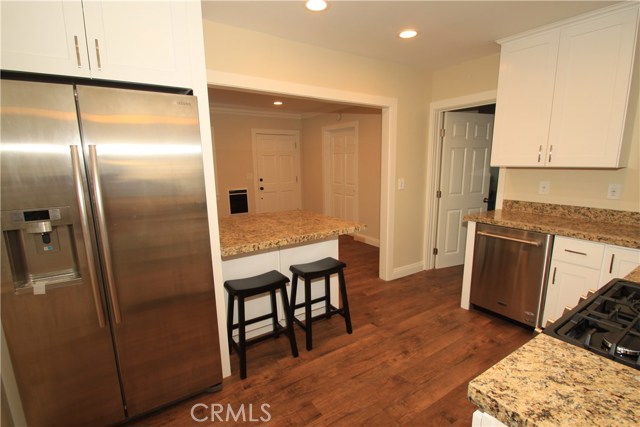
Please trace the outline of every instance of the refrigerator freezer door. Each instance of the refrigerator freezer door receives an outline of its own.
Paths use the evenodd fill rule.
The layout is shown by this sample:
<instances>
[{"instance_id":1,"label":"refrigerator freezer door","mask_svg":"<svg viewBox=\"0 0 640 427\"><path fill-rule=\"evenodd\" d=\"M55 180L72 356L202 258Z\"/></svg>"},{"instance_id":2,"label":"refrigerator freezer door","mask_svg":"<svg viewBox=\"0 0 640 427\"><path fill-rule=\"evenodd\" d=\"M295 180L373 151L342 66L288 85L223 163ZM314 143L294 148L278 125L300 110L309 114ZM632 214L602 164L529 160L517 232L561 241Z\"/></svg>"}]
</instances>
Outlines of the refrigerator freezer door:
<instances>
[{"instance_id":1,"label":"refrigerator freezer door","mask_svg":"<svg viewBox=\"0 0 640 427\"><path fill-rule=\"evenodd\" d=\"M196 99L189 96L78 86L78 96L85 153L88 162L106 279L110 294L115 340L128 414L134 416L222 382L206 204Z\"/></svg>"},{"instance_id":2,"label":"refrigerator freezer door","mask_svg":"<svg viewBox=\"0 0 640 427\"><path fill-rule=\"evenodd\" d=\"M29 425L109 425L125 418L110 329L106 316L96 260L86 258L98 248L91 239L90 210L80 208L79 203L88 197L83 164L73 87L68 85L1 80L1 139L2 273L1 288L2 326L5 333L26 418Z\"/></svg>"}]
</instances>

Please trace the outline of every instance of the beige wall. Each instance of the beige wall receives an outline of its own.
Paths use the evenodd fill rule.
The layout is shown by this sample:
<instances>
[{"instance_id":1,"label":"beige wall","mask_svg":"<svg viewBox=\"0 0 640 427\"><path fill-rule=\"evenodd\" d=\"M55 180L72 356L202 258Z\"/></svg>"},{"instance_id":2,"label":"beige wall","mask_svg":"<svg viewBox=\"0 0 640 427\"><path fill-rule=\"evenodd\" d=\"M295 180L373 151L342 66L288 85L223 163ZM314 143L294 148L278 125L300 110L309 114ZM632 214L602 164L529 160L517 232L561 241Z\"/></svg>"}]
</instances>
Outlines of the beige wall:
<instances>
[{"instance_id":1,"label":"beige wall","mask_svg":"<svg viewBox=\"0 0 640 427\"><path fill-rule=\"evenodd\" d=\"M207 70L254 76L275 80L385 97L396 98L398 103L395 174L405 179L406 189L396 193L393 209L394 223L390 225L393 231L393 269L422 262L423 254L424 204L425 190L426 112L430 99L431 79L428 73L407 66L362 57L287 40L247 30L211 22L204 20Z\"/></svg>"},{"instance_id":2,"label":"beige wall","mask_svg":"<svg viewBox=\"0 0 640 427\"><path fill-rule=\"evenodd\" d=\"M532 168L506 169L503 198L509 199L623 210L640 211L640 157L638 153L640 142L640 116L638 106L639 93L637 81L632 91L625 135L625 146L622 154L629 159L626 168L615 170L604 170L592 169L586 170ZM497 82L499 63L498 54L433 72L433 100L447 99L497 89ZM620 200L610 200L606 198L609 183L618 183L623 185ZM546 195L538 195L538 185L541 180L550 181L550 192ZM635 76L640 74L636 69ZM640 61L636 61L637 68Z\"/></svg>"},{"instance_id":3,"label":"beige wall","mask_svg":"<svg viewBox=\"0 0 640 427\"><path fill-rule=\"evenodd\" d=\"M324 207L322 157L323 159L323 127L346 123L356 122L358 126L358 182L359 200L358 207L359 221L367 225L367 229L360 233L369 243L377 244L380 236L380 166L381 156L381 114L342 114L339 123L337 120L338 114L323 114L302 120L302 145L303 195L303 209L323 213Z\"/></svg>"},{"instance_id":4,"label":"beige wall","mask_svg":"<svg viewBox=\"0 0 640 427\"><path fill-rule=\"evenodd\" d=\"M216 187L218 212L218 216L229 216L229 209L228 190L246 188L248 189L249 213L255 213L255 189L253 175L254 169L252 139L252 129L301 130L301 119L276 118L272 117L262 117L212 112L211 117L213 140L216 162Z\"/></svg>"},{"instance_id":5,"label":"beige wall","mask_svg":"<svg viewBox=\"0 0 640 427\"><path fill-rule=\"evenodd\" d=\"M474 60L466 62L447 68L434 71L432 83L432 101L444 100L497 89L499 61L499 53Z\"/></svg>"}]
</instances>

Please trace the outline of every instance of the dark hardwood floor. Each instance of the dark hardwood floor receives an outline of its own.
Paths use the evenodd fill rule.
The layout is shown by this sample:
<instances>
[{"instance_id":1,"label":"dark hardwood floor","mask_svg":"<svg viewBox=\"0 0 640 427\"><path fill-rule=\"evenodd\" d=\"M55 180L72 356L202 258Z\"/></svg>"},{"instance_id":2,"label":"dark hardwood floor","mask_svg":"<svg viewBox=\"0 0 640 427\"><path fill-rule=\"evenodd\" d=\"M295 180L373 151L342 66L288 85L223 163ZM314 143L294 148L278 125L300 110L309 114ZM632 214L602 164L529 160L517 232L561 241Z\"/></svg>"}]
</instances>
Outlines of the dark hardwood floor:
<instances>
[{"instance_id":1,"label":"dark hardwood floor","mask_svg":"<svg viewBox=\"0 0 640 427\"><path fill-rule=\"evenodd\" d=\"M339 316L314 323L314 349L309 352L305 351L303 330L296 328L300 358L292 358L286 337L261 342L249 348L247 358L248 379L239 380L237 356L231 355L232 376L224 380L223 389L216 393L202 394L171 407L130 423L129 426L318 426L470 426L474 407L466 398L468 382L533 337L532 332L487 314L464 310L459 307L463 267L427 271L389 282L378 279L378 248L354 241L349 237L340 237L340 258L347 263L346 276L354 332L346 335L343 318Z\"/></svg>"}]
</instances>

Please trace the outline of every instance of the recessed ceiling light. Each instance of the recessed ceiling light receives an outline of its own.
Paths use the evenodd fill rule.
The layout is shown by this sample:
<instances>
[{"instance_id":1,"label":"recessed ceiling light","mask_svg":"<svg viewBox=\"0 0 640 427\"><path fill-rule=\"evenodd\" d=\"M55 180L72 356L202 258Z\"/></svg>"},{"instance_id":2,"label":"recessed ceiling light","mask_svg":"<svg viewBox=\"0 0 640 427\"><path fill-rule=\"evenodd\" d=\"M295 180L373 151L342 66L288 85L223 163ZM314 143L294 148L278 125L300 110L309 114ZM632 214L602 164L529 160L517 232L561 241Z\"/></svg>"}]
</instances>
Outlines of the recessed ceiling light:
<instances>
[{"instance_id":1,"label":"recessed ceiling light","mask_svg":"<svg viewBox=\"0 0 640 427\"><path fill-rule=\"evenodd\" d=\"M283 105L283 102L281 101L274 101L273 104L274 105L278 106Z\"/></svg>"},{"instance_id":2,"label":"recessed ceiling light","mask_svg":"<svg viewBox=\"0 0 640 427\"><path fill-rule=\"evenodd\" d=\"M322 0L307 0L305 5L308 10L316 12L325 10L327 8L327 4L326 1Z\"/></svg>"},{"instance_id":3,"label":"recessed ceiling light","mask_svg":"<svg viewBox=\"0 0 640 427\"><path fill-rule=\"evenodd\" d=\"M406 29L408 30L403 30L403 31L399 33L399 37L405 39L409 39L417 36L417 31L410 29Z\"/></svg>"}]
</instances>

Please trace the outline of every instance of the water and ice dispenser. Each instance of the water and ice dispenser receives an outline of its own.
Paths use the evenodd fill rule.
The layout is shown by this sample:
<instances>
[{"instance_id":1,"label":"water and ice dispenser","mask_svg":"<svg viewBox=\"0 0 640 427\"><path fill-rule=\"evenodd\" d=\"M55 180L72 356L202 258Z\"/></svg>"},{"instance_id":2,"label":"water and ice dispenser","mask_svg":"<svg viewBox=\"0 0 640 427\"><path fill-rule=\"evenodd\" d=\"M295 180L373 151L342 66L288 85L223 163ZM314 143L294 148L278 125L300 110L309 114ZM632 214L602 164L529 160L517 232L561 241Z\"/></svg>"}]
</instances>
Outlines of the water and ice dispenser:
<instances>
[{"instance_id":1,"label":"water and ice dispenser","mask_svg":"<svg viewBox=\"0 0 640 427\"><path fill-rule=\"evenodd\" d=\"M2 212L2 231L15 288L17 292L44 292L45 288L79 284L80 278L71 211L69 207L57 207L35 210L18 210Z\"/></svg>"}]
</instances>

